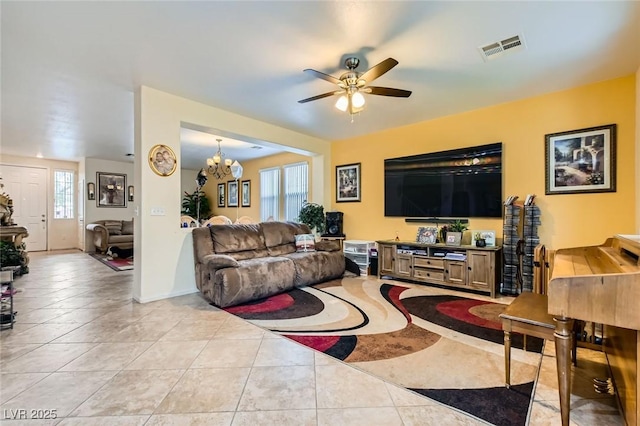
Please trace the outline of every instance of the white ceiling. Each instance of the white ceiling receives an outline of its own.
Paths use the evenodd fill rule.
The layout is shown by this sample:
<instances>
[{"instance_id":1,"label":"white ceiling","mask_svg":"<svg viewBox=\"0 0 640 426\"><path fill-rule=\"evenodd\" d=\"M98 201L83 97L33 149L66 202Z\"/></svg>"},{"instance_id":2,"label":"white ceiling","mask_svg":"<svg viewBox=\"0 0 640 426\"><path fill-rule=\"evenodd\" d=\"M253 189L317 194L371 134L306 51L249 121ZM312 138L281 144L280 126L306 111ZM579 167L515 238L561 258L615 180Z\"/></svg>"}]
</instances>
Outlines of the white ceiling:
<instances>
[{"instance_id":1,"label":"white ceiling","mask_svg":"<svg viewBox=\"0 0 640 426\"><path fill-rule=\"evenodd\" d=\"M416 1L408 2L321 1L109 2L25 2L1 1L2 153L62 159L90 157L124 161L133 150L133 92L144 85L327 140L342 139L634 73L640 66L640 1L565 2L491 1L455 2ZM377 80L374 85L412 90L412 96L406 99L367 95L366 109L351 123L347 114L334 109L334 96L301 105L296 101L335 89L332 84L302 72L307 67L339 77L345 57L354 55L360 59L360 72L391 56L400 64ZM523 34L527 49L484 63L477 47L515 35ZM211 156L215 150L215 136L208 142L184 142L183 165L192 163L199 169L204 156ZM244 148L229 157L254 154L260 151Z\"/></svg>"}]
</instances>

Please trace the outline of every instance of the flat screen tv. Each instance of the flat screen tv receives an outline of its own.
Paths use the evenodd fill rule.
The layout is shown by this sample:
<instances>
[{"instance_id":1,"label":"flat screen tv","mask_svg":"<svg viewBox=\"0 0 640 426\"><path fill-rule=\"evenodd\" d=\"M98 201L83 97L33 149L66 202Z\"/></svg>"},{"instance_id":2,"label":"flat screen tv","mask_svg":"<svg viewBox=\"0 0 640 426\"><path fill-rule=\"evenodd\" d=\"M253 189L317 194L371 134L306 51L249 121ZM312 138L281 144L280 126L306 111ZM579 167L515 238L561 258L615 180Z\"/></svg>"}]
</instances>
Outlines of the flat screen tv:
<instances>
[{"instance_id":1,"label":"flat screen tv","mask_svg":"<svg viewBox=\"0 0 640 426\"><path fill-rule=\"evenodd\" d=\"M385 216L419 218L469 218L474 217L501 218L503 213L502 180L502 142L485 145L390 159L386 159L384 164L385 182Z\"/></svg>"}]
</instances>

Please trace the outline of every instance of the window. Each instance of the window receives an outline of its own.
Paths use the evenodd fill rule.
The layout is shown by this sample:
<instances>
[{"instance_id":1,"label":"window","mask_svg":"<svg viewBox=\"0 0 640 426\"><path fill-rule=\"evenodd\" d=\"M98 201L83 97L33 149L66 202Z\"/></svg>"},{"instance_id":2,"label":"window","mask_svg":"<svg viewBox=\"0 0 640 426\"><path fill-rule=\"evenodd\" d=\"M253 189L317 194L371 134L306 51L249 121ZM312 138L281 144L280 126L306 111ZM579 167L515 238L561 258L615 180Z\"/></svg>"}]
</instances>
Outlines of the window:
<instances>
[{"instance_id":1,"label":"window","mask_svg":"<svg viewBox=\"0 0 640 426\"><path fill-rule=\"evenodd\" d=\"M268 219L279 220L279 211L280 205L279 201L280 195L280 172L279 168L272 168L260 170L260 217L261 221L267 221Z\"/></svg>"},{"instance_id":2,"label":"window","mask_svg":"<svg viewBox=\"0 0 640 426\"><path fill-rule=\"evenodd\" d=\"M297 221L301 207L308 198L308 165L306 162L287 165L284 166L284 199L285 221Z\"/></svg>"},{"instance_id":3,"label":"window","mask_svg":"<svg viewBox=\"0 0 640 426\"><path fill-rule=\"evenodd\" d=\"M74 219L74 206L73 202L74 196L74 175L73 171L54 170L54 219Z\"/></svg>"}]
</instances>

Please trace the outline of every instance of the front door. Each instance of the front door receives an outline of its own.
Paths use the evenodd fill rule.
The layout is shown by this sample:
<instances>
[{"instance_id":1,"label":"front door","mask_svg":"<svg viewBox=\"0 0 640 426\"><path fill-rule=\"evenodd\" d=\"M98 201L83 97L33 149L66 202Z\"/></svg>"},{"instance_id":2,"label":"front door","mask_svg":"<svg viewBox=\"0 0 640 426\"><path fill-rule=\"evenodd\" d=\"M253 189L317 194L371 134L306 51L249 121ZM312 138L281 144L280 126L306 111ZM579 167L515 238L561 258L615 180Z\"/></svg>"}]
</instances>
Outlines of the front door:
<instances>
[{"instance_id":1,"label":"front door","mask_svg":"<svg viewBox=\"0 0 640 426\"><path fill-rule=\"evenodd\" d=\"M13 200L14 212L12 216L13 222L27 229L29 236L24 240L28 251L47 251L47 170L43 168L4 165L0 165L0 171L4 186L2 190Z\"/></svg>"}]
</instances>

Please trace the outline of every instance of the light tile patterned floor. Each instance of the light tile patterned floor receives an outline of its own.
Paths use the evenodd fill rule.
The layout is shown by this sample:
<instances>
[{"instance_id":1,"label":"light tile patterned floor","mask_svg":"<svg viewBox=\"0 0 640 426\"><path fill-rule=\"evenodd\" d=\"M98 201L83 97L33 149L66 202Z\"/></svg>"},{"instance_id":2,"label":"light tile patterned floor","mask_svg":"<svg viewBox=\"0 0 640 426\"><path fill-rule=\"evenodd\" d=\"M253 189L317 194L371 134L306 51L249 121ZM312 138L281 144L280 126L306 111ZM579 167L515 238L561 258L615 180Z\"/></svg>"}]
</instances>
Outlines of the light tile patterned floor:
<instances>
[{"instance_id":1,"label":"light tile patterned floor","mask_svg":"<svg viewBox=\"0 0 640 426\"><path fill-rule=\"evenodd\" d=\"M141 305L131 300L133 271L115 272L86 254L74 251L31 253L30 273L18 278L14 284L22 291L16 295L17 322L14 330L3 330L0 334L0 411L2 424L127 425L375 425L485 424L463 414L265 331L212 306L196 294ZM593 376L603 377L605 370L602 354L580 349L573 396L572 425L622 424L612 396L596 395L590 382ZM551 343L546 347L530 420L531 425L560 425L553 347ZM56 419L31 421L10 420L33 412L43 416L55 411Z\"/></svg>"}]
</instances>

